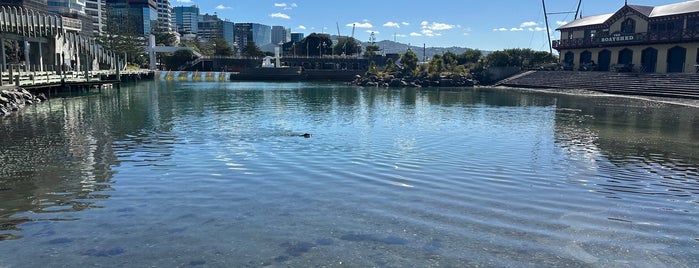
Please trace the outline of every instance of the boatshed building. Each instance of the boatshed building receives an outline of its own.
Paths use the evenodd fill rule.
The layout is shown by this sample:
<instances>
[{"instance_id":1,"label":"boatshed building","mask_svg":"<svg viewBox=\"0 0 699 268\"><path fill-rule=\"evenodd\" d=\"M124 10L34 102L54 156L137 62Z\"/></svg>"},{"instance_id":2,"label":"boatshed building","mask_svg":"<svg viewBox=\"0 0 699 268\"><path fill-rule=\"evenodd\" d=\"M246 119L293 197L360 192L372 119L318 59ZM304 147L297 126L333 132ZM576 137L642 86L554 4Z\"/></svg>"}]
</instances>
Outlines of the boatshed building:
<instances>
[{"instance_id":1,"label":"boatshed building","mask_svg":"<svg viewBox=\"0 0 699 268\"><path fill-rule=\"evenodd\" d=\"M699 0L659 6L643 6L626 4L615 13L584 17L575 20L558 28L561 34L561 40L553 41L553 47L559 52L561 62L565 68L570 70L627 71L655 73L693 73L699 71Z\"/></svg>"}]
</instances>

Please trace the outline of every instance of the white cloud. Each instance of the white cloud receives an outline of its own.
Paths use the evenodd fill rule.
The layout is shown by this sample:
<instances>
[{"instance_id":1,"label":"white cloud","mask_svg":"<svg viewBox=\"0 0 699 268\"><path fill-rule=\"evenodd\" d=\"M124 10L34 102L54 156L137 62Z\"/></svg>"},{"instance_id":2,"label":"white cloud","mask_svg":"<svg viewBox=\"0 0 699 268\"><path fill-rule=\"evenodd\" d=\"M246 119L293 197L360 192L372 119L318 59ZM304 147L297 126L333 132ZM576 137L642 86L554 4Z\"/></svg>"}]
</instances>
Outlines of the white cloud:
<instances>
[{"instance_id":1,"label":"white cloud","mask_svg":"<svg viewBox=\"0 0 699 268\"><path fill-rule=\"evenodd\" d=\"M556 24L560 26L567 24L569 23L566 21L556 21Z\"/></svg>"},{"instance_id":2,"label":"white cloud","mask_svg":"<svg viewBox=\"0 0 699 268\"><path fill-rule=\"evenodd\" d=\"M215 9L220 10L228 9L232 9L231 7L220 5L219 5L215 7Z\"/></svg>"},{"instance_id":3,"label":"white cloud","mask_svg":"<svg viewBox=\"0 0 699 268\"><path fill-rule=\"evenodd\" d=\"M288 4L286 3L274 3L274 6L280 8L282 8L284 10L291 10L298 7L299 6L295 3Z\"/></svg>"},{"instance_id":4,"label":"white cloud","mask_svg":"<svg viewBox=\"0 0 699 268\"><path fill-rule=\"evenodd\" d=\"M189 0L176 0L176 2L183 3L190 3L193 1Z\"/></svg>"},{"instance_id":5,"label":"white cloud","mask_svg":"<svg viewBox=\"0 0 699 268\"><path fill-rule=\"evenodd\" d=\"M497 29L493 29L493 31L498 32L505 32L509 30L506 28L495 28Z\"/></svg>"},{"instance_id":6,"label":"white cloud","mask_svg":"<svg viewBox=\"0 0 699 268\"><path fill-rule=\"evenodd\" d=\"M530 28L531 31L535 31L538 32L542 31L546 31L546 28L544 27L533 27L535 28Z\"/></svg>"},{"instance_id":7,"label":"white cloud","mask_svg":"<svg viewBox=\"0 0 699 268\"><path fill-rule=\"evenodd\" d=\"M408 22L402 22L401 24L405 26L409 26L411 24Z\"/></svg>"},{"instance_id":8,"label":"white cloud","mask_svg":"<svg viewBox=\"0 0 699 268\"><path fill-rule=\"evenodd\" d=\"M350 23L346 25L346 26L350 27L363 28L369 29L374 27L373 26L371 23L364 21L366 22L359 23L361 22Z\"/></svg>"},{"instance_id":9,"label":"white cloud","mask_svg":"<svg viewBox=\"0 0 699 268\"><path fill-rule=\"evenodd\" d=\"M372 34L378 35L380 32L373 30L368 30L366 32L371 34L374 33Z\"/></svg>"},{"instance_id":10,"label":"white cloud","mask_svg":"<svg viewBox=\"0 0 699 268\"><path fill-rule=\"evenodd\" d=\"M444 23L432 22L423 21L421 24L421 25L423 29L427 29L433 31L440 31L453 29L456 26L454 25Z\"/></svg>"},{"instance_id":11,"label":"white cloud","mask_svg":"<svg viewBox=\"0 0 699 268\"><path fill-rule=\"evenodd\" d=\"M411 31L410 36L415 37L420 37L424 35L421 34L416 32L412 32Z\"/></svg>"},{"instance_id":12,"label":"white cloud","mask_svg":"<svg viewBox=\"0 0 699 268\"><path fill-rule=\"evenodd\" d=\"M404 37L407 37L407 35L403 34L396 34L395 37L402 37L400 38Z\"/></svg>"},{"instance_id":13,"label":"white cloud","mask_svg":"<svg viewBox=\"0 0 699 268\"><path fill-rule=\"evenodd\" d=\"M532 27L540 25L536 22L530 21L528 22L523 22L520 26L520 28Z\"/></svg>"},{"instance_id":14,"label":"white cloud","mask_svg":"<svg viewBox=\"0 0 699 268\"><path fill-rule=\"evenodd\" d=\"M524 31L524 28L512 28L509 30L515 32L520 31Z\"/></svg>"},{"instance_id":15,"label":"white cloud","mask_svg":"<svg viewBox=\"0 0 699 268\"><path fill-rule=\"evenodd\" d=\"M302 30L306 30L307 29L306 26L302 25L300 25L296 28Z\"/></svg>"},{"instance_id":16,"label":"white cloud","mask_svg":"<svg viewBox=\"0 0 699 268\"><path fill-rule=\"evenodd\" d=\"M399 24L395 22L387 22L382 26L387 27L400 28L400 24Z\"/></svg>"},{"instance_id":17,"label":"white cloud","mask_svg":"<svg viewBox=\"0 0 699 268\"><path fill-rule=\"evenodd\" d=\"M288 15L283 13L275 13L268 15L273 18L287 19L291 19L292 18Z\"/></svg>"}]
</instances>

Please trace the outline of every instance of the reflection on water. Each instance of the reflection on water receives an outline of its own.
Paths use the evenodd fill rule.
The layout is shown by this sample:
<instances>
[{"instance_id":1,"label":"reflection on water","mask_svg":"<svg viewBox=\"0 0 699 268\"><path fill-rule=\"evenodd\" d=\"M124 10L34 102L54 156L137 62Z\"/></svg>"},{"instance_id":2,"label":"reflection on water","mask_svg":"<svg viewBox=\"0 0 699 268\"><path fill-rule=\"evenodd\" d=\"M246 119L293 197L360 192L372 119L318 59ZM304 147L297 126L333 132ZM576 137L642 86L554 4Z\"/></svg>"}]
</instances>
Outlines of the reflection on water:
<instances>
[{"instance_id":1,"label":"reflection on water","mask_svg":"<svg viewBox=\"0 0 699 268\"><path fill-rule=\"evenodd\" d=\"M17 256L0 260L0 267L29 267L93 265L118 266L278 266L417 267L510 266L697 267L699 184L699 114L695 108L610 97L539 94L486 89L421 90L417 89L392 90L305 83L201 83L159 81L141 83L95 94L57 98L0 120L0 256ZM298 134L314 133L308 140Z\"/></svg>"}]
</instances>

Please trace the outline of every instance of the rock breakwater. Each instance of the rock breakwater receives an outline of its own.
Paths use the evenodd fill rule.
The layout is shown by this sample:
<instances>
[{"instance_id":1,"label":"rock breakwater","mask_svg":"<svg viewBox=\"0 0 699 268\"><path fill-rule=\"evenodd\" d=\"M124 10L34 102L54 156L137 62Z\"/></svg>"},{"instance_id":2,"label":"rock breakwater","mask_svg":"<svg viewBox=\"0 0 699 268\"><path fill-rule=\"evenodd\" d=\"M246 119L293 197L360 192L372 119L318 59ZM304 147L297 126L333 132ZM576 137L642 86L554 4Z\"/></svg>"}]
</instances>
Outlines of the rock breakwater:
<instances>
[{"instance_id":1,"label":"rock breakwater","mask_svg":"<svg viewBox=\"0 0 699 268\"><path fill-rule=\"evenodd\" d=\"M399 73L383 74L377 74L367 73L365 76L357 75L352 82L353 85L368 87L472 87L477 83L472 79L462 75L437 76L419 75L415 76L409 75L404 75L398 72Z\"/></svg>"},{"instance_id":2,"label":"rock breakwater","mask_svg":"<svg viewBox=\"0 0 699 268\"><path fill-rule=\"evenodd\" d=\"M36 95L32 94L25 89L21 88L4 88L0 90L0 116L7 115L24 107L28 105L42 102L47 100L46 96L42 93Z\"/></svg>"}]
</instances>

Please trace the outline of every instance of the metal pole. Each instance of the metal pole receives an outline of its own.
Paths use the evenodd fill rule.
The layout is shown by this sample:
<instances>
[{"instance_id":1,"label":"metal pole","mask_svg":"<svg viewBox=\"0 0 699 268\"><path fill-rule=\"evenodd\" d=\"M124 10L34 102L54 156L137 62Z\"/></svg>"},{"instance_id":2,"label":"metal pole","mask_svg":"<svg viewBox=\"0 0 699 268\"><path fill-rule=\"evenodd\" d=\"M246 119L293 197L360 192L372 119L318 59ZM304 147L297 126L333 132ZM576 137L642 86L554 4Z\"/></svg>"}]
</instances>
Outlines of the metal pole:
<instances>
[{"instance_id":1,"label":"metal pole","mask_svg":"<svg viewBox=\"0 0 699 268\"><path fill-rule=\"evenodd\" d=\"M542 3L544 12L546 27L546 32L548 40L549 49L551 54L553 54L552 49L552 44L550 34L550 32L548 20L548 15L546 10L545 1L546 0L542 0Z\"/></svg>"}]
</instances>

